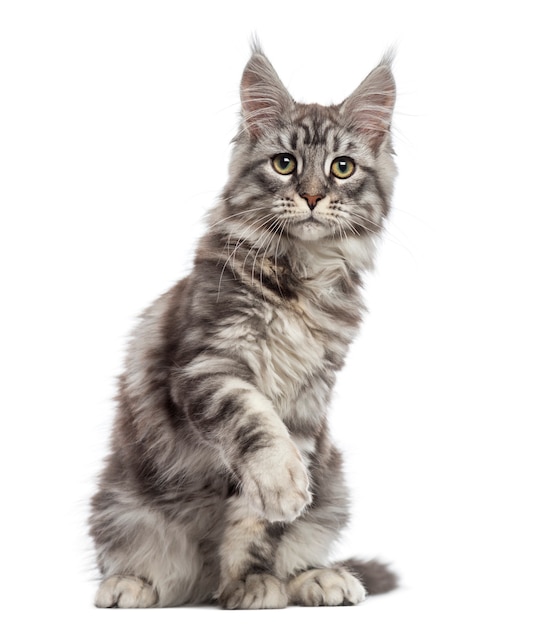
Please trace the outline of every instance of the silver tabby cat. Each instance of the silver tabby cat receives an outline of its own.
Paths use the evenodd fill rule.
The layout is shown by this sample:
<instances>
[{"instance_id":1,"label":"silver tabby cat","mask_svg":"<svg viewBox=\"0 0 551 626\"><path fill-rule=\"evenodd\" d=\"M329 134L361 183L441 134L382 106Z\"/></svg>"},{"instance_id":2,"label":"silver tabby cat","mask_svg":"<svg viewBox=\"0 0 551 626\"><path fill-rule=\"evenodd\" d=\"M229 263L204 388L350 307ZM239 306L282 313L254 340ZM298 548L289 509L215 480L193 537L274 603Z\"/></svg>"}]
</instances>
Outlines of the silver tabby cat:
<instances>
[{"instance_id":1,"label":"silver tabby cat","mask_svg":"<svg viewBox=\"0 0 551 626\"><path fill-rule=\"evenodd\" d=\"M377 561L330 563L331 549L348 519L348 498L341 467L341 455L330 439L326 415L334 382L362 318L361 273L372 265L374 246L389 210L395 170L390 130L396 90L387 56L341 105L298 104L291 97L258 45L254 45L241 82L242 119L231 159L229 179L218 205L211 212L209 229L199 243L192 272L146 310L132 340L120 386L111 449L93 501L90 524L102 580L95 600L98 607L147 607L217 602L226 609L281 608L293 603L307 606L357 604L369 593L386 592L396 586L396 575Z\"/></svg>"}]
</instances>

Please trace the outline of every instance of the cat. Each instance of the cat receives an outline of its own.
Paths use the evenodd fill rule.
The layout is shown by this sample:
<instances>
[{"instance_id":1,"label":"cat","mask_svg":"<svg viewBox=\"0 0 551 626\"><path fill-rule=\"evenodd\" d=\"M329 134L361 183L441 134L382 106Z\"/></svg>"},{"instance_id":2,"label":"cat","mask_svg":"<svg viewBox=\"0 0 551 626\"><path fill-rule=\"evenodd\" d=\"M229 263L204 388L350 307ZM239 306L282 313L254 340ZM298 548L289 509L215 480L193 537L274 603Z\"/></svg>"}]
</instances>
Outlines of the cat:
<instances>
[{"instance_id":1,"label":"cat","mask_svg":"<svg viewBox=\"0 0 551 626\"><path fill-rule=\"evenodd\" d=\"M228 181L197 249L192 272L146 309L131 341L119 388L110 452L91 504L90 529L102 578L95 600L96 607L158 607L216 602L225 609L281 608L291 604L307 606L357 604L367 595L393 590L398 578L387 566L377 561L330 563L331 550L350 515L340 453L331 441L326 412L337 373L357 332L363 312L361 293L362 273L372 267L375 244L388 214L396 171L390 129L396 94L389 53L343 104L327 106L295 103L257 42L241 80L241 119L231 158Z\"/></svg>"}]
</instances>

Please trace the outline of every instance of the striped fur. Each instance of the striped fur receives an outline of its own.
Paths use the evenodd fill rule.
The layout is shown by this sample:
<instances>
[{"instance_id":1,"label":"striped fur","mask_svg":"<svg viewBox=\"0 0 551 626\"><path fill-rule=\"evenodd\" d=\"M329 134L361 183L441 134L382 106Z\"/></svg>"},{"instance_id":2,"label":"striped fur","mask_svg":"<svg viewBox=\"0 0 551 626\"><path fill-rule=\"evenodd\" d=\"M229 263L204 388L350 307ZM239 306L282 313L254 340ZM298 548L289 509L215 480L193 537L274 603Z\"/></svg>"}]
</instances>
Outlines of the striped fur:
<instances>
[{"instance_id":1,"label":"striped fur","mask_svg":"<svg viewBox=\"0 0 551 626\"><path fill-rule=\"evenodd\" d=\"M199 243L192 272L146 310L133 336L119 387L118 408L109 455L93 501L90 525L102 579L96 599L97 606L166 606L217 601L225 608L276 608L290 604L356 604L369 592L384 592L396 586L393 574L381 564L356 561L330 566L330 550L348 518L348 498L342 475L341 456L331 441L327 423L327 409L336 375L357 332L363 311L360 293L362 272L372 266L375 242L389 210L395 172L389 134L395 87L386 58L343 104L327 107L294 103L261 50L255 47L242 79L242 123L234 144L229 180L217 206L211 212L208 232ZM336 157L349 157L356 168L350 178L340 179L331 170ZM275 154L290 154L297 164L292 174L277 173L272 161Z\"/></svg>"}]
</instances>

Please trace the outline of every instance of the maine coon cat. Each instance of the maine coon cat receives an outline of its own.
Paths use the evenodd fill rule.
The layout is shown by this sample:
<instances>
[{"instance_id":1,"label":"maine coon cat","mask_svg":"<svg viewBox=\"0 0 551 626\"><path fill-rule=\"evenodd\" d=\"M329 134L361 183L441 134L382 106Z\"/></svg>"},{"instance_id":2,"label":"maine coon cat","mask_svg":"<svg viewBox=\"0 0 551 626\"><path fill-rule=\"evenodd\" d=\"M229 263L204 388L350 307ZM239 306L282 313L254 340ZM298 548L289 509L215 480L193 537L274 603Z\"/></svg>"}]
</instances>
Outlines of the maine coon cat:
<instances>
[{"instance_id":1,"label":"maine coon cat","mask_svg":"<svg viewBox=\"0 0 551 626\"><path fill-rule=\"evenodd\" d=\"M120 385L110 453L92 504L90 524L102 580L95 600L98 607L151 607L216 601L224 608L281 608L289 604L312 605L358 604L369 593L387 592L397 584L394 574L377 561L330 563L331 548L348 519L348 498L341 467L341 456L331 440L326 416L333 384L362 318L361 274L373 264L374 244L389 211L395 170L390 130L396 90L387 56L340 106L295 103L260 48L255 44L241 81L242 116L231 159L228 181L197 249L192 272L146 309L133 337Z\"/></svg>"}]
</instances>

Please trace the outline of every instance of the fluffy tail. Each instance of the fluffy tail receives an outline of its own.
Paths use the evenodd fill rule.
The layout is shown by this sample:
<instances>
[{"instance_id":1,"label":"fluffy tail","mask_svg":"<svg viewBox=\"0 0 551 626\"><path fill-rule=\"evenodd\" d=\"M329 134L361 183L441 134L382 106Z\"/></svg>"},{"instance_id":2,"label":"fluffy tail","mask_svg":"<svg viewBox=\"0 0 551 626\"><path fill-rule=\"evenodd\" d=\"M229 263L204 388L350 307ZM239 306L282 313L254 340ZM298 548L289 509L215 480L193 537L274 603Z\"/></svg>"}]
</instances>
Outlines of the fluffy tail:
<instances>
[{"instance_id":1,"label":"fluffy tail","mask_svg":"<svg viewBox=\"0 0 551 626\"><path fill-rule=\"evenodd\" d=\"M398 587L398 578L396 574L388 568L388 566L375 560L365 561L357 559L349 559L336 564L345 568L359 579L369 595L382 594L393 590Z\"/></svg>"}]
</instances>

